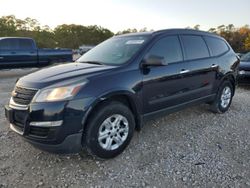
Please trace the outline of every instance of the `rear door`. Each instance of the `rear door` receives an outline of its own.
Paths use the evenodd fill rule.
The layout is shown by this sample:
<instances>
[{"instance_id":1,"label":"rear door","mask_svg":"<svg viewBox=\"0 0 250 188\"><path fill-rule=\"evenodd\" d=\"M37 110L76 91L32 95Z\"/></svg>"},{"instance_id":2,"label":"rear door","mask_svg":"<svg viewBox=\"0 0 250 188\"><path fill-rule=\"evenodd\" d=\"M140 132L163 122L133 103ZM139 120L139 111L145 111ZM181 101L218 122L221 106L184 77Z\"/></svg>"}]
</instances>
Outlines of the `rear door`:
<instances>
[{"instance_id":1,"label":"rear door","mask_svg":"<svg viewBox=\"0 0 250 188\"><path fill-rule=\"evenodd\" d=\"M185 85L186 91L186 96L189 101L196 101L194 100L205 98L212 94L213 85L215 81L218 70L218 64L216 58L211 58L209 50L205 41L203 37L199 35L181 35L181 40L183 48L184 54L184 58L185 62L183 65L183 70L182 74L186 81L182 83Z\"/></svg>"},{"instance_id":2,"label":"rear door","mask_svg":"<svg viewBox=\"0 0 250 188\"><path fill-rule=\"evenodd\" d=\"M18 39L19 43L19 47L17 52L19 56L20 63L29 65L38 63L37 60L37 49L33 40L31 39Z\"/></svg>"},{"instance_id":3,"label":"rear door","mask_svg":"<svg viewBox=\"0 0 250 188\"><path fill-rule=\"evenodd\" d=\"M230 49L228 45L227 45L225 41L219 38L210 36L205 36L204 38L207 44L210 51L211 57L215 68L211 68L210 66L211 71L215 71L217 72L213 72L217 75L215 80L213 92L217 92L218 84L219 86L220 82L219 70L226 69L222 66L226 63L229 62L231 62L231 58L228 56L229 59L225 59L225 55Z\"/></svg>"}]
</instances>

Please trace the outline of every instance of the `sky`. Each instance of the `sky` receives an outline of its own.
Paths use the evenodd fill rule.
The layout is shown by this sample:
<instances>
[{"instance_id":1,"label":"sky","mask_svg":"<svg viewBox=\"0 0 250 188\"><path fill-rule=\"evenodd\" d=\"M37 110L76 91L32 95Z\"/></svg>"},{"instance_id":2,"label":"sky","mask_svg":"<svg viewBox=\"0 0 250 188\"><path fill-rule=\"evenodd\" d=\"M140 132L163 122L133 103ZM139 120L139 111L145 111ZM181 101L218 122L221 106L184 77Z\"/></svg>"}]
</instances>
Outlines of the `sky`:
<instances>
[{"instance_id":1,"label":"sky","mask_svg":"<svg viewBox=\"0 0 250 188\"><path fill-rule=\"evenodd\" d=\"M201 30L207 30L212 27L216 27L223 24L226 25L233 24L237 27L243 26L247 24L250 25L250 0L0 0L0 16L14 15L18 18L23 19L29 17L36 19L43 25L48 25L52 28L62 24L98 25L107 28L114 32L120 31L129 28L133 28L140 29L144 28L156 30L170 28L184 28L189 26L192 27L197 24L201 25Z\"/></svg>"}]
</instances>

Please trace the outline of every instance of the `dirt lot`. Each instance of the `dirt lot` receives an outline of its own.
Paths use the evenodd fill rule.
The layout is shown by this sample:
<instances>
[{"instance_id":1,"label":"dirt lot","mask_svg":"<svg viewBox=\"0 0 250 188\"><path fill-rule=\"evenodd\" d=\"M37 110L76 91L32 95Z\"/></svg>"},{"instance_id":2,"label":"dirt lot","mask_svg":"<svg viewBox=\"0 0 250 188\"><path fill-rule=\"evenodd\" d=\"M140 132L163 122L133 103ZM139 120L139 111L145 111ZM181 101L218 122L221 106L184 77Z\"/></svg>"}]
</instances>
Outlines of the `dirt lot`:
<instances>
[{"instance_id":1,"label":"dirt lot","mask_svg":"<svg viewBox=\"0 0 250 188\"><path fill-rule=\"evenodd\" d=\"M18 69L20 70L0 71L0 188L5 187L93 187L97 186L100 187L250 187L250 87L239 87L234 98L231 108L226 114L214 114L209 111L207 105L201 105L178 112L146 123L143 130L139 133L135 133L134 137L130 145L123 154L112 160L100 161L86 155L58 155L46 153L36 149L24 141L16 134L9 129L9 126L4 117L4 112L3 107L8 101L16 79L21 76L37 69Z\"/></svg>"}]
</instances>

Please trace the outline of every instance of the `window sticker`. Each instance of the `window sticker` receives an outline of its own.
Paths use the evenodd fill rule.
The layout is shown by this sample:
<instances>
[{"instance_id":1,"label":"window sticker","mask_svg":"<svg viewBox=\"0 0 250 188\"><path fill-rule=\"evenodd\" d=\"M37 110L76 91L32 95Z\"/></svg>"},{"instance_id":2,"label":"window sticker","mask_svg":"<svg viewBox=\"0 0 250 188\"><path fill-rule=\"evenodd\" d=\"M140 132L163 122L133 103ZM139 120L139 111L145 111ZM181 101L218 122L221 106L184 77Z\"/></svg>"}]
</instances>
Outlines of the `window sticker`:
<instances>
[{"instance_id":1,"label":"window sticker","mask_svg":"<svg viewBox=\"0 0 250 188\"><path fill-rule=\"evenodd\" d=\"M127 44L141 44L145 41L143 40L130 40L125 43Z\"/></svg>"}]
</instances>

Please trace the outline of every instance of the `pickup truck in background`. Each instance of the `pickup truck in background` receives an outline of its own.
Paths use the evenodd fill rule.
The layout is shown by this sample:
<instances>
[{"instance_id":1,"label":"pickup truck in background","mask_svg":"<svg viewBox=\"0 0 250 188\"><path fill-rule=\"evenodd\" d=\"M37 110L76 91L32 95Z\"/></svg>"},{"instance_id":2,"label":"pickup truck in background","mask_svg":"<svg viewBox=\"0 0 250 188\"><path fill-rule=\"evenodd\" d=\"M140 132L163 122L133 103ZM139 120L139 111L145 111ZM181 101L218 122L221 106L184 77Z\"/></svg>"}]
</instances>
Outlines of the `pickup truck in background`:
<instances>
[{"instance_id":1,"label":"pickup truck in background","mask_svg":"<svg viewBox=\"0 0 250 188\"><path fill-rule=\"evenodd\" d=\"M79 54L82 55L86 53L88 51L94 47L96 46L94 45L83 45L79 47Z\"/></svg>"},{"instance_id":2,"label":"pickup truck in background","mask_svg":"<svg viewBox=\"0 0 250 188\"><path fill-rule=\"evenodd\" d=\"M34 40L32 38L16 37L0 37L0 69L3 68L7 68L30 67L40 67L48 65L51 63L68 62L72 62L73 60L73 54L71 49L52 49L46 48L42 49L38 49L36 44Z\"/></svg>"}]
</instances>

